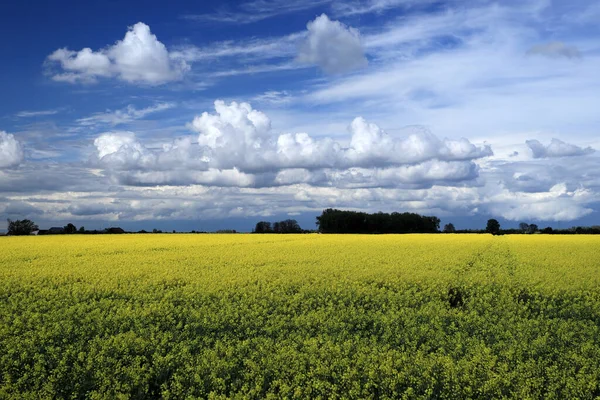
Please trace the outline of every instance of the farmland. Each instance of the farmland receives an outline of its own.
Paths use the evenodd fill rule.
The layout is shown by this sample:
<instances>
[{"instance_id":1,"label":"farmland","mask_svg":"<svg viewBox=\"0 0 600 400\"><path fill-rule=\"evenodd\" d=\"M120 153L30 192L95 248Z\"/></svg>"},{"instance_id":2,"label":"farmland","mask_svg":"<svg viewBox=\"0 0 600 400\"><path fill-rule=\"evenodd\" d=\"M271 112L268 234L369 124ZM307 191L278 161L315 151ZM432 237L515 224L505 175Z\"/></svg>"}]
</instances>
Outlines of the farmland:
<instances>
[{"instance_id":1,"label":"farmland","mask_svg":"<svg viewBox=\"0 0 600 400\"><path fill-rule=\"evenodd\" d=\"M0 239L0 398L421 398L598 398L600 390L600 236L387 235L157 235L9 237Z\"/></svg>"}]
</instances>

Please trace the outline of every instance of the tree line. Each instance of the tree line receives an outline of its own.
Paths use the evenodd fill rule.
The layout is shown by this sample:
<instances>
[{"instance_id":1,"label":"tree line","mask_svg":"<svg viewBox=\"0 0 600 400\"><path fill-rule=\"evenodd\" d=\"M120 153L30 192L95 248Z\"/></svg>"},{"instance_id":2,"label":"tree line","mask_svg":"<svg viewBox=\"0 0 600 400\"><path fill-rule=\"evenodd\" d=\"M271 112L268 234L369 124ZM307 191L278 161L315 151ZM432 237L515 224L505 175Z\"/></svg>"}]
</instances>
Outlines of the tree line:
<instances>
[{"instance_id":1,"label":"tree line","mask_svg":"<svg viewBox=\"0 0 600 400\"><path fill-rule=\"evenodd\" d=\"M422 216L418 214L405 212L401 213L396 212L390 213L386 213L380 212L371 214L363 212L350 211L346 211L331 208L323 211L321 215L316 218L319 232L324 233L379 233L383 234L388 233L439 233L440 219L434 216Z\"/></svg>"},{"instance_id":2,"label":"tree line","mask_svg":"<svg viewBox=\"0 0 600 400\"><path fill-rule=\"evenodd\" d=\"M259 221L252 232L255 233L277 233L281 234L298 233L304 233L305 231L303 230L295 219L289 219L285 220L272 223L267 221Z\"/></svg>"},{"instance_id":3,"label":"tree line","mask_svg":"<svg viewBox=\"0 0 600 400\"><path fill-rule=\"evenodd\" d=\"M381 212L370 214L362 212L325 209L317 219L318 232L325 233L439 233L440 219L434 216L423 216L413 213L402 213L394 212L390 214ZM513 234L600 234L600 226L580 226L563 229L555 229L551 227L539 228L537 224L520 223L518 228L502 229L499 222L495 219L488 219L485 229L456 229L452 223L445 224L441 233L490 233L494 235ZM114 227L101 230L86 230L82 225L79 229L71 223L63 227L54 227L47 230L42 230L32 221L28 219L14 221L9 219L7 234L12 236L38 234L113 234L128 233L121 228ZM315 231L303 230L295 219L288 219L272 223L267 221L258 221L252 233L310 233ZM225 229L215 233L237 233L237 230ZM155 228L151 233L164 233ZM190 233L209 233L195 230ZM136 233L150 233L145 230L141 230Z\"/></svg>"}]
</instances>

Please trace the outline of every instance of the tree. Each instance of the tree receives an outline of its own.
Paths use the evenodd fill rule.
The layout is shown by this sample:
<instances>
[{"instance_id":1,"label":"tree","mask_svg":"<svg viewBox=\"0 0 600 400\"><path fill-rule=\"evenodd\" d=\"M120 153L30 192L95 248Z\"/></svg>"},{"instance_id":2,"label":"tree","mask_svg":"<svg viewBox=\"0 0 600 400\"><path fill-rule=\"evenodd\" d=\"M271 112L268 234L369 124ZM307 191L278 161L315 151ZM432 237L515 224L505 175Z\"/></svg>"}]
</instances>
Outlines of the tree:
<instances>
[{"instance_id":1,"label":"tree","mask_svg":"<svg viewBox=\"0 0 600 400\"><path fill-rule=\"evenodd\" d=\"M8 235L16 235L14 236L23 235L29 235L33 232L39 229L37 225L32 221L27 219L21 220L12 221L8 218Z\"/></svg>"},{"instance_id":2,"label":"tree","mask_svg":"<svg viewBox=\"0 0 600 400\"><path fill-rule=\"evenodd\" d=\"M539 229L537 225L535 224L530 224L529 226L528 233L533 234L531 233L536 233Z\"/></svg>"},{"instance_id":3,"label":"tree","mask_svg":"<svg viewBox=\"0 0 600 400\"><path fill-rule=\"evenodd\" d=\"M281 230L281 223L279 222L275 222L273 225L273 232L276 233L282 233Z\"/></svg>"},{"instance_id":4,"label":"tree","mask_svg":"<svg viewBox=\"0 0 600 400\"><path fill-rule=\"evenodd\" d=\"M445 233L454 233L456 231L455 226L451 223L449 223L444 226L443 231Z\"/></svg>"},{"instance_id":5,"label":"tree","mask_svg":"<svg viewBox=\"0 0 600 400\"><path fill-rule=\"evenodd\" d=\"M73 234L77 232L77 230L76 226L71 223L68 223L68 225L64 227L64 233L67 234Z\"/></svg>"},{"instance_id":6,"label":"tree","mask_svg":"<svg viewBox=\"0 0 600 400\"><path fill-rule=\"evenodd\" d=\"M288 220L280 221L279 223L279 227L280 233L302 233L302 230L297 221L293 219L286 219Z\"/></svg>"},{"instance_id":7,"label":"tree","mask_svg":"<svg viewBox=\"0 0 600 400\"><path fill-rule=\"evenodd\" d=\"M490 219L487 221L486 232L493 234L491 235L497 235L500 231L500 223L495 219Z\"/></svg>"},{"instance_id":8,"label":"tree","mask_svg":"<svg viewBox=\"0 0 600 400\"><path fill-rule=\"evenodd\" d=\"M79 233L85 233L85 229L84 226L81 226L79 229Z\"/></svg>"},{"instance_id":9,"label":"tree","mask_svg":"<svg viewBox=\"0 0 600 400\"><path fill-rule=\"evenodd\" d=\"M530 225L526 223L522 222L519 224L519 228L522 232L527 233L528 233L530 229Z\"/></svg>"},{"instance_id":10,"label":"tree","mask_svg":"<svg viewBox=\"0 0 600 400\"><path fill-rule=\"evenodd\" d=\"M272 233L273 231L271 225L271 223L266 221L259 221L256 225L254 231L254 233Z\"/></svg>"}]
</instances>

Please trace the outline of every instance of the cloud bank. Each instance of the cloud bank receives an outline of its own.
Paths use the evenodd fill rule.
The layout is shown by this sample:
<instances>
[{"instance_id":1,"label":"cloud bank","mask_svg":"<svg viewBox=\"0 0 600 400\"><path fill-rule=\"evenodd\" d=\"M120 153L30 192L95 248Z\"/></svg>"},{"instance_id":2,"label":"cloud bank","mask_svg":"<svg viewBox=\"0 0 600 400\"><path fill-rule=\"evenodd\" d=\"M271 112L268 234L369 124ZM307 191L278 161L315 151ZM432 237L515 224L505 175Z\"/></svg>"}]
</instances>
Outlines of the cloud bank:
<instances>
[{"instance_id":1,"label":"cloud bank","mask_svg":"<svg viewBox=\"0 0 600 400\"><path fill-rule=\"evenodd\" d=\"M205 112L195 118L188 126L199 134L196 138L185 137L164 145L161 150L151 150L141 143L132 132L107 132L95 139L97 162L108 170L119 172L122 181L132 184L171 184L180 185L188 183L223 184L223 178L228 186L273 186L309 182L316 185L324 185L364 187L430 183L448 184L476 178L479 172L473 161L493 154L489 145L478 146L463 138L459 140L440 139L426 130L415 131L406 137L393 137L376 125L360 117L354 119L348 129L349 136L340 140L324 137L314 138L306 133L277 133L273 131L270 120L266 114L252 108L250 104L216 100L214 113Z\"/></svg>"}]
</instances>

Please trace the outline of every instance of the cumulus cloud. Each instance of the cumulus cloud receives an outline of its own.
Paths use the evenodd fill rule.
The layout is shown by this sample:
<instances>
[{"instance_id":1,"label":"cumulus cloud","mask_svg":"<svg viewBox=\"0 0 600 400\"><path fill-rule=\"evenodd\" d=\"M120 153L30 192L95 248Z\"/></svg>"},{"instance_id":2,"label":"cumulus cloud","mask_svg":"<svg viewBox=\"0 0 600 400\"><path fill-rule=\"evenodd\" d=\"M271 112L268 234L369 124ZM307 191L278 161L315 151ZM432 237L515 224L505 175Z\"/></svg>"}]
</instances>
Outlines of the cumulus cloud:
<instances>
[{"instance_id":1,"label":"cumulus cloud","mask_svg":"<svg viewBox=\"0 0 600 400\"><path fill-rule=\"evenodd\" d=\"M247 103L239 103L233 102L228 105L218 99L215 103L215 114L204 113L192 122L191 127L199 133L198 140L199 145L204 148L204 158L213 166L219 168L237 167L245 171L291 168L301 168L314 169L323 168L380 167L423 162L428 160L437 159L444 161L470 160L492 155L490 146L476 146L465 139L457 140L441 140L426 130L416 132L404 138L394 138L377 126L360 117L355 118L349 127L350 145L346 146L330 138L313 138L306 133L288 133L278 134L272 131L270 119L263 113L254 109Z\"/></svg>"},{"instance_id":2,"label":"cumulus cloud","mask_svg":"<svg viewBox=\"0 0 600 400\"><path fill-rule=\"evenodd\" d=\"M532 152L534 158L540 158L563 157L588 155L596 151L590 147L583 148L572 144L566 143L554 137L549 145L545 146L537 140L527 140L526 143Z\"/></svg>"},{"instance_id":3,"label":"cumulus cloud","mask_svg":"<svg viewBox=\"0 0 600 400\"><path fill-rule=\"evenodd\" d=\"M312 64L316 65L328 74L336 74L346 72L366 66L368 62L365 56L359 32L355 28L349 27L338 21L332 21L326 14L322 14L313 21L310 21L307 25L308 34L303 44L301 45L297 59L300 63Z\"/></svg>"},{"instance_id":4,"label":"cumulus cloud","mask_svg":"<svg viewBox=\"0 0 600 400\"><path fill-rule=\"evenodd\" d=\"M130 132L112 132L108 133L104 133L94 140L94 145L97 150L97 155L100 161L106 165L116 168L123 168L152 167L155 163L157 157L137 141L134 133Z\"/></svg>"},{"instance_id":5,"label":"cumulus cloud","mask_svg":"<svg viewBox=\"0 0 600 400\"><path fill-rule=\"evenodd\" d=\"M188 126L198 133L197 142L190 137L181 138L157 151L148 149L130 132L109 132L101 135L94 142L99 163L110 170L139 170L134 174L119 174L129 182L173 184L222 182L226 178L229 186L237 179L240 186L263 186L310 182L315 184L373 186L380 182L386 185L455 182L477 178L478 170L472 161L492 154L490 146L477 146L465 139L456 140L440 139L426 130L421 130L400 138L392 137L375 124L358 117L350 124L347 145L327 137L315 139L306 133L275 133L271 127L271 122L267 115L253 108L247 103L228 103L218 100L215 103L215 113L204 112L193 120Z\"/></svg>"},{"instance_id":6,"label":"cumulus cloud","mask_svg":"<svg viewBox=\"0 0 600 400\"><path fill-rule=\"evenodd\" d=\"M504 188L499 192L490 197L487 201L487 207L493 213L514 221L526 219L534 219L548 221L568 221L580 218L593 212L587 205L593 201L597 200L591 191L583 188L579 188L575 190L569 191L565 183L560 183L553 186L549 191L545 192L526 193L522 192L512 192Z\"/></svg>"},{"instance_id":7,"label":"cumulus cloud","mask_svg":"<svg viewBox=\"0 0 600 400\"><path fill-rule=\"evenodd\" d=\"M140 22L129 28L124 38L113 45L97 51L87 48L77 51L73 51L66 48L58 49L47 57L47 64L50 68L59 66L60 71L51 73L53 80L74 83L78 82L91 83L100 78L114 77L129 83L139 83L153 85L179 80L190 68L184 60L174 60L164 44L159 41L146 24Z\"/></svg>"},{"instance_id":8,"label":"cumulus cloud","mask_svg":"<svg viewBox=\"0 0 600 400\"><path fill-rule=\"evenodd\" d=\"M556 41L554 42L550 42L533 46L527 51L527 55L536 55L548 57L553 58L567 58L571 59L576 58L580 58L581 54L579 50L576 46L568 45L563 42Z\"/></svg>"},{"instance_id":9,"label":"cumulus cloud","mask_svg":"<svg viewBox=\"0 0 600 400\"><path fill-rule=\"evenodd\" d=\"M18 165L23 161L24 155L22 147L19 141L16 140L14 136L3 131L0 131L0 168L5 168L14 167Z\"/></svg>"}]
</instances>

